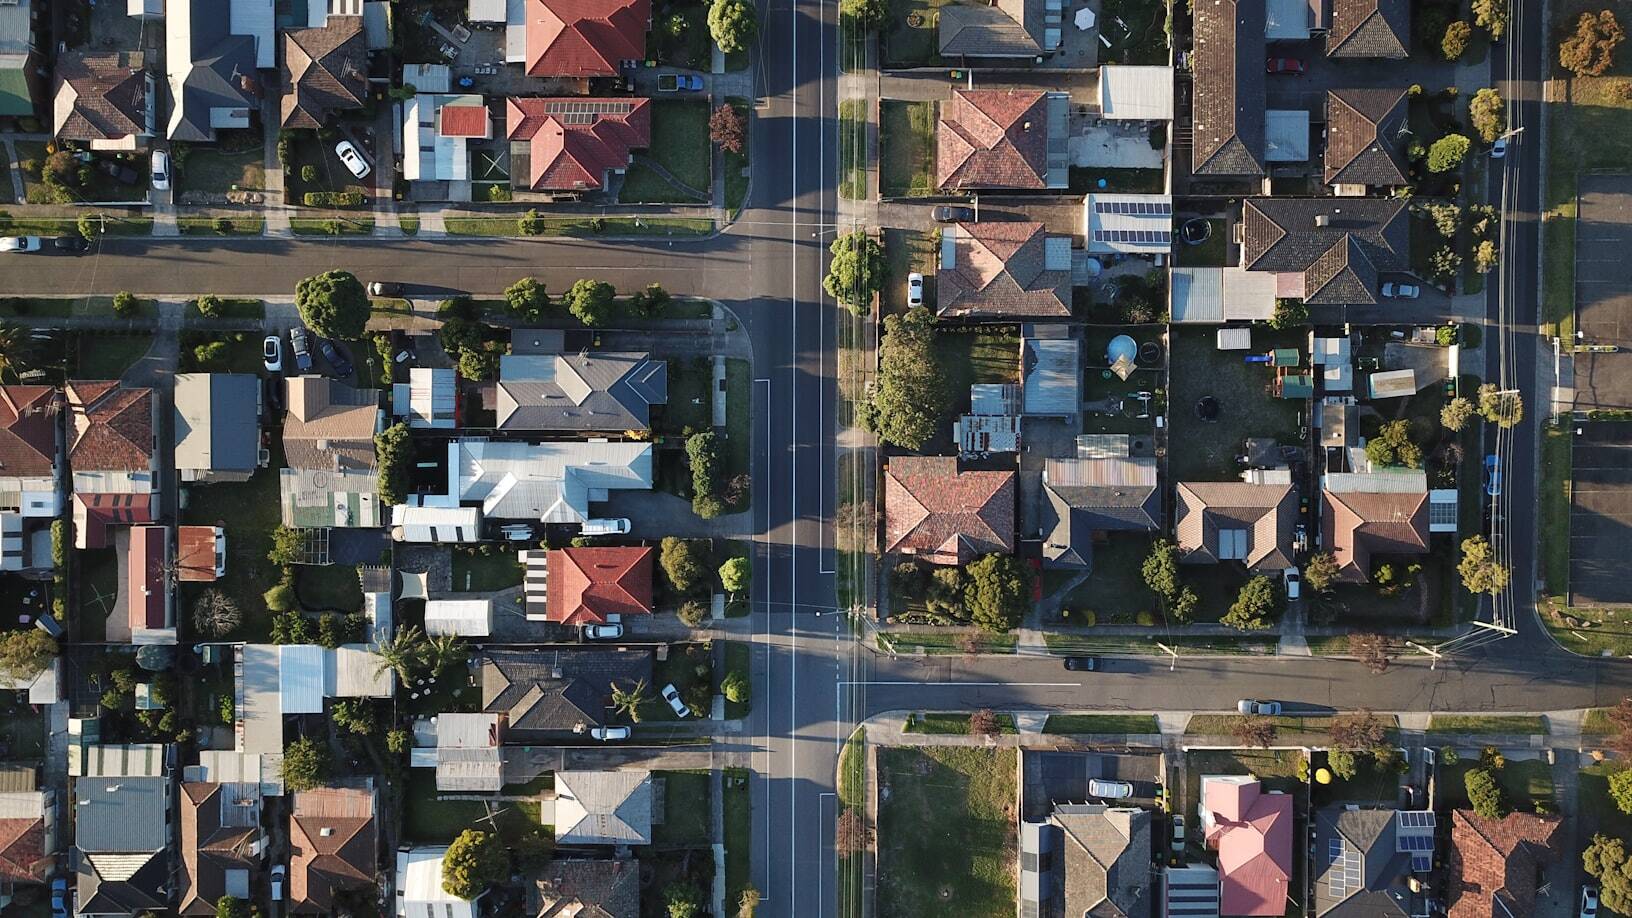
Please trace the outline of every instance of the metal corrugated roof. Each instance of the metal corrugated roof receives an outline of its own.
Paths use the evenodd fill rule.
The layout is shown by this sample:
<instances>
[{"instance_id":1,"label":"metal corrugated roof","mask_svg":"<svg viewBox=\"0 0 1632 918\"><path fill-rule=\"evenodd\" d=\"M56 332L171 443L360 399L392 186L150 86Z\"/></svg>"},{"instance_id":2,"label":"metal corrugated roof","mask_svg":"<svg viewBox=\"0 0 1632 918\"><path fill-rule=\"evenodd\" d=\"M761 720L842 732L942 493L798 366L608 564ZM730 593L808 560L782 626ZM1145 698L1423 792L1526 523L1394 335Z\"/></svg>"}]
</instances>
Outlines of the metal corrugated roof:
<instances>
[{"instance_id":1,"label":"metal corrugated roof","mask_svg":"<svg viewBox=\"0 0 1632 918\"><path fill-rule=\"evenodd\" d=\"M434 600L426 602L424 613L426 634L434 636L441 635L486 636L490 633L492 618L492 603L488 600Z\"/></svg>"},{"instance_id":2,"label":"metal corrugated roof","mask_svg":"<svg viewBox=\"0 0 1632 918\"><path fill-rule=\"evenodd\" d=\"M284 645L279 648L279 690L282 714L322 713L325 677L325 649L317 645Z\"/></svg>"}]
</instances>

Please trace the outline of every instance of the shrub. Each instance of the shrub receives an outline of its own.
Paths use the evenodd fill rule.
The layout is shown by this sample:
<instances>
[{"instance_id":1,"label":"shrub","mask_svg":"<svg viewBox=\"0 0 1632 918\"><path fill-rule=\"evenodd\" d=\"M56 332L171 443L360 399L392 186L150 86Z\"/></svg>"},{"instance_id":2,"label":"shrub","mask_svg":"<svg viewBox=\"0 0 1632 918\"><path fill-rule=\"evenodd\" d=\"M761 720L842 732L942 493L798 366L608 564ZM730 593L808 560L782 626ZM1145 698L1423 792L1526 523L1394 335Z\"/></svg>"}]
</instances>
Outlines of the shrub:
<instances>
[{"instance_id":1,"label":"shrub","mask_svg":"<svg viewBox=\"0 0 1632 918\"><path fill-rule=\"evenodd\" d=\"M689 627L696 628L701 627L709 617L709 611L702 602L695 600L688 600L681 604L677 611L677 615L683 623Z\"/></svg>"},{"instance_id":2,"label":"shrub","mask_svg":"<svg viewBox=\"0 0 1632 918\"><path fill-rule=\"evenodd\" d=\"M112 309L116 316L123 318L132 318L139 312L140 304L136 297L128 291L121 290L114 295L112 301Z\"/></svg>"},{"instance_id":3,"label":"shrub","mask_svg":"<svg viewBox=\"0 0 1632 918\"><path fill-rule=\"evenodd\" d=\"M1243 631L1267 629L1271 624L1269 616L1274 610L1276 597L1273 585L1267 576L1257 575L1243 585L1236 600L1219 623Z\"/></svg>"},{"instance_id":4,"label":"shrub","mask_svg":"<svg viewBox=\"0 0 1632 918\"><path fill-rule=\"evenodd\" d=\"M529 209L522 217L518 218L518 231L525 236L538 236L544 233L546 226L546 222L536 209Z\"/></svg>"},{"instance_id":5,"label":"shrub","mask_svg":"<svg viewBox=\"0 0 1632 918\"><path fill-rule=\"evenodd\" d=\"M1462 431L1475 412L1473 404L1468 398L1457 397L1452 399L1442 407L1440 419L1443 426L1452 432Z\"/></svg>"},{"instance_id":6,"label":"shrub","mask_svg":"<svg viewBox=\"0 0 1632 918\"><path fill-rule=\"evenodd\" d=\"M222 313L224 304L219 296L207 294L199 297L196 301L196 306L201 316L209 318L218 318Z\"/></svg>"},{"instance_id":7,"label":"shrub","mask_svg":"<svg viewBox=\"0 0 1632 918\"><path fill-rule=\"evenodd\" d=\"M699 585L707 569L706 555L708 542L689 540L671 536L661 539L659 550L659 565L663 571L671 589L680 594L690 593Z\"/></svg>"},{"instance_id":8,"label":"shrub","mask_svg":"<svg viewBox=\"0 0 1632 918\"><path fill-rule=\"evenodd\" d=\"M318 172L315 165L311 164L306 164L301 166L299 174L302 181L308 184L315 183L318 177Z\"/></svg>"},{"instance_id":9,"label":"shrub","mask_svg":"<svg viewBox=\"0 0 1632 918\"><path fill-rule=\"evenodd\" d=\"M1273 314L1268 324L1275 330L1283 330L1300 326L1309 323L1309 311L1307 305L1301 300L1283 298L1276 300Z\"/></svg>"},{"instance_id":10,"label":"shrub","mask_svg":"<svg viewBox=\"0 0 1632 918\"><path fill-rule=\"evenodd\" d=\"M1435 141L1429 149L1427 164L1430 171L1441 174L1459 168L1471 146L1469 138L1460 134L1449 134Z\"/></svg>"},{"instance_id":11,"label":"shrub","mask_svg":"<svg viewBox=\"0 0 1632 918\"><path fill-rule=\"evenodd\" d=\"M1461 224L1462 216L1462 209L1454 203L1431 203L1424 206L1423 210L1433 222L1435 227L1439 234L1447 238L1454 237Z\"/></svg>"},{"instance_id":12,"label":"shrub","mask_svg":"<svg viewBox=\"0 0 1632 918\"><path fill-rule=\"evenodd\" d=\"M327 744L303 737L286 745L282 766L282 775L286 790L296 792L319 786L327 779L331 764Z\"/></svg>"},{"instance_id":13,"label":"shrub","mask_svg":"<svg viewBox=\"0 0 1632 918\"><path fill-rule=\"evenodd\" d=\"M1462 264L1462 256L1449 246L1445 246L1434 253L1430 261L1430 272L1432 277L1439 280L1449 282L1454 280Z\"/></svg>"},{"instance_id":14,"label":"shrub","mask_svg":"<svg viewBox=\"0 0 1632 918\"><path fill-rule=\"evenodd\" d=\"M1502 819L1511 811L1502 788L1491 771L1484 768L1473 768L1466 772L1464 778L1465 787L1471 808L1479 816L1489 819Z\"/></svg>"},{"instance_id":15,"label":"shrub","mask_svg":"<svg viewBox=\"0 0 1632 918\"><path fill-rule=\"evenodd\" d=\"M263 594L263 600L268 609L273 612L286 612L296 608L297 602L292 584L285 581L276 584Z\"/></svg>"},{"instance_id":16,"label":"shrub","mask_svg":"<svg viewBox=\"0 0 1632 918\"><path fill-rule=\"evenodd\" d=\"M1475 247L1474 254L1474 267L1479 273L1488 274L1496 267L1499 261L1498 251L1494 241L1488 239L1480 241Z\"/></svg>"},{"instance_id":17,"label":"shrub","mask_svg":"<svg viewBox=\"0 0 1632 918\"><path fill-rule=\"evenodd\" d=\"M488 184L486 194L488 201L497 203L510 202L513 198L512 190L508 185L502 184Z\"/></svg>"},{"instance_id":18,"label":"shrub","mask_svg":"<svg viewBox=\"0 0 1632 918\"><path fill-rule=\"evenodd\" d=\"M359 206L364 203L365 195L360 191L343 191L341 192L307 192L302 195L304 205L310 207L344 207Z\"/></svg>"},{"instance_id":19,"label":"shrub","mask_svg":"<svg viewBox=\"0 0 1632 918\"><path fill-rule=\"evenodd\" d=\"M1446 61L1456 61L1464 54L1472 34L1472 26L1465 21L1459 20L1450 23L1446 28L1441 45L1442 52Z\"/></svg>"},{"instance_id":20,"label":"shrub","mask_svg":"<svg viewBox=\"0 0 1632 918\"><path fill-rule=\"evenodd\" d=\"M721 686L722 694L730 701L734 703L745 703L751 698L751 684L746 674L740 671L732 671L722 682Z\"/></svg>"}]
</instances>

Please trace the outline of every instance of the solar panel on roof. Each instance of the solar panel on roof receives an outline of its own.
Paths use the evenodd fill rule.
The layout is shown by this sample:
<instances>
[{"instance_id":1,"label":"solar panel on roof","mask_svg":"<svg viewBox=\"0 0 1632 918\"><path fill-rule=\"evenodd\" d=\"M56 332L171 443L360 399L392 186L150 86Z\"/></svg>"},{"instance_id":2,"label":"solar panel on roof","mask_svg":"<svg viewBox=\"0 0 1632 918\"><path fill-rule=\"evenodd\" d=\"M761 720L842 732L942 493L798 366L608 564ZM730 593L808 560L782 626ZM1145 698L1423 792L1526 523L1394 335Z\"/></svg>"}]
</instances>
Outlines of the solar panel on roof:
<instances>
[{"instance_id":1,"label":"solar panel on roof","mask_svg":"<svg viewBox=\"0 0 1632 918\"><path fill-rule=\"evenodd\" d=\"M1420 852L1431 852L1434 847L1434 838L1429 835L1404 835L1399 837L1399 850L1407 853Z\"/></svg>"},{"instance_id":2,"label":"solar panel on roof","mask_svg":"<svg viewBox=\"0 0 1632 918\"><path fill-rule=\"evenodd\" d=\"M1430 856L1418 855L1412 857L1412 871L1416 873L1429 873L1432 869L1432 859Z\"/></svg>"},{"instance_id":3,"label":"solar panel on roof","mask_svg":"<svg viewBox=\"0 0 1632 918\"><path fill-rule=\"evenodd\" d=\"M1400 811L1397 815L1400 826L1406 828L1432 828L1437 825L1434 811Z\"/></svg>"}]
</instances>

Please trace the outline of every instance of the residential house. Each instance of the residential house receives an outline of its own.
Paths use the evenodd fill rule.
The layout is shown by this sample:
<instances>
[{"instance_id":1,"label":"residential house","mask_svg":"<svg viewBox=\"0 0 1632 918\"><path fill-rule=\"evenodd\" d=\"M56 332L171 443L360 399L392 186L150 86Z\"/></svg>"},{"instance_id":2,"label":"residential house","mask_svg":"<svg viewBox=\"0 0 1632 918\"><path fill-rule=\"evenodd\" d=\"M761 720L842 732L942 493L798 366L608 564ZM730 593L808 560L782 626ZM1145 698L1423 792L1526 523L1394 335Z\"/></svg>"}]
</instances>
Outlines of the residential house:
<instances>
[{"instance_id":1,"label":"residential house","mask_svg":"<svg viewBox=\"0 0 1632 918\"><path fill-rule=\"evenodd\" d=\"M165 134L172 141L213 142L219 129L243 129L251 127L251 114L259 109L262 89L256 70L274 65L272 0L231 0L225 16L218 0L175 0L165 6L165 64L172 108Z\"/></svg>"},{"instance_id":2,"label":"residential house","mask_svg":"<svg viewBox=\"0 0 1632 918\"><path fill-rule=\"evenodd\" d=\"M251 902L251 879L260 872L267 839L260 826L260 796L257 787L247 792L238 785L191 781L180 784L180 857L182 865L177 912L181 915L215 916L217 901L225 895Z\"/></svg>"},{"instance_id":3,"label":"residential house","mask_svg":"<svg viewBox=\"0 0 1632 918\"><path fill-rule=\"evenodd\" d=\"M80 777L74 784L74 841L68 865L75 877L76 915L105 916L130 916L143 911L167 911L171 908L170 821L170 781L169 777L122 776L116 777Z\"/></svg>"},{"instance_id":4,"label":"residential house","mask_svg":"<svg viewBox=\"0 0 1632 918\"><path fill-rule=\"evenodd\" d=\"M1330 26L1326 36L1326 52L1328 56L1341 59L1404 59L1409 57L1411 10L1408 0L1330 0Z\"/></svg>"},{"instance_id":5,"label":"residential house","mask_svg":"<svg viewBox=\"0 0 1632 918\"><path fill-rule=\"evenodd\" d=\"M392 388L393 415L405 420L411 430L431 429L446 430L460 427L460 415L457 371L452 368L413 367L409 371L409 382L395 383Z\"/></svg>"},{"instance_id":6,"label":"residential house","mask_svg":"<svg viewBox=\"0 0 1632 918\"><path fill-rule=\"evenodd\" d=\"M463 439L448 443L448 491L441 495L416 495L414 505L447 508L478 504L484 518L584 524L594 522L590 504L607 500L613 490L652 488L652 446L645 443L603 441L535 443Z\"/></svg>"},{"instance_id":7,"label":"residential house","mask_svg":"<svg viewBox=\"0 0 1632 918\"><path fill-rule=\"evenodd\" d=\"M640 918L640 872L638 862L632 859L558 859L539 870L527 885L526 914L540 918Z\"/></svg>"},{"instance_id":8,"label":"residential house","mask_svg":"<svg viewBox=\"0 0 1632 918\"><path fill-rule=\"evenodd\" d=\"M470 180L468 147L471 141L484 141L492 138L492 121L481 95L426 91L427 87L419 86L420 92L403 103L404 135L418 141L405 146L402 156L402 175L405 180L414 183L439 182L466 182ZM424 193L425 198L446 198L446 194Z\"/></svg>"},{"instance_id":9,"label":"residential house","mask_svg":"<svg viewBox=\"0 0 1632 918\"><path fill-rule=\"evenodd\" d=\"M1022 822L1022 835L1034 832L1037 852L1035 877L1026 875L1033 870L1028 862L1022 866L1022 887L1030 889L1035 881L1037 910L1029 914L1070 916L1085 915L1100 918L1148 918L1152 915L1151 812L1136 808L1113 807L1097 804L1055 804L1046 821L1040 823Z\"/></svg>"},{"instance_id":10,"label":"residential house","mask_svg":"<svg viewBox=\"0 0 1632 918\"><path fill-rule=\"evenodd\" d=\"M985 90L957 89L942 106L937 128L936 184L942 191L1019 190L1063 190L1069 187L1068 125L1070 101L1068 93L1031 90Z\"/></svg>"},{"instance_id":11,"label":"residential house","mask_svg":"<svg viewBox=\"0 0 1632 918\"><path fill-rule=\"evenodd\" d=\"M1559 838L1561 822L1560 816L1515 812L1501 819L1487 819L1465 809L1451 812L1450 849L1447 856L1445 896L1447 918L1487 918L1510 915L1530 915L1536 912L1538 889L1544 869L1559 859L1564 842Z\"/></svg>"},{"instance_id":12,"label":"residential house","mask_svg":"<svg viewBox=\"0 0 1632 918\"><path fill-rule=\"evenodd\" d=\"M238 752L253 755L280 755L284 747L284 716L295 714L324 714L326 698L391 698L395 684L393 671L380 665L381 657L367 644L345 644L333 649L310 644L273 645L249 644L241 646L236 739Z\"/></svg>"},{"instance_id":13,"label":"residential house","mask_svg":"<svg viewBox=\"0 0 1632 918\"><path fill-rule=\"evenodd\" d=\"M287 129L317 129L330 123L332 116L340 111L363 108L368 93L367 50L361 14L326 16L323 25L300 29L287 29L282 32L283 58L281 74L284 92L281 102L281 125Z\"/></svg>"},{"instance_id":14,"label":"residential house","mask_svg":"<svg viewBox=\"0 0 1632 918\"><path fill-rule=\"evenodd\" d=\"M1413 877L1425 882L1433 867L1436 817L1432 811L1402 811L1391 809L1328 807L1316 813L1314 835L1314 907L1311 914L1317 918L1413 918L1429 914L1429 904L1420 883L1414 891L1411 881Z\"/></svg>"},{"instance_id":15,"label":"residential house","mask_svg":"<svg viewBox=\"0 0 1632 918\"><path fill-rule=\"evenodd\" d=\"M1292 873L1294 834L1294 804L1291 795L1265 791L1255 777L1236 775L1205 775L1201 777L1200 828L1206 845L1217 852L1220 881L1221 916L1281 916L1285 911Z\"/></svg>"},{"instance_id":16,"label":"residential house","mask_svg":"<svg viewBox=\"0 0 1632 918\"><path fill-rule=\"evenodd\" d=\"M30 536L30 527L41 527L61 513L58 460L61 448L59 418L61 398L53 386L0 386L0 534L0 570L19 571L53 566L48 543L41 552ZM49 543L48 529L36 528L34 535L44 532Z\"/></svg>"},{"instance_id":17,"label":"residential house","mask_svg":"<svg viewBox=\"0 0 1632 918\"><path fill-rule=\"evenodd\" d=\"M651 140L652 103L648 98L513 97L506 99L506 138L510 144L512 187L525 191L602 191L630 165L633 150L649 148Z\"/></svg>"},{"instance_id":18,"label":"residential house","mask_svg":"<svg viewBox=\"0 0 1632 918\"><path fill-rule=\"evenodd\" d=\"M1332 552L1339 566L1338 580L1360 584L1369 581L1372 554L1401 555L1427 554L1429 548L1431 501L1424 471L1400 469L1358 473L1330 473L1324 476L1321 512L1322 546ZM1441 511L1440 519L1451 524L1448 531L1455 532L1455 490L1450 490L1448 515ZM1446 495L1434 492L1444 504Z\"/></svg>"},{"instance_id":19,"label":"residential house","mask_svg":"<svg viewBox=\"0 0 1632 918\"><path fill-rule=\"evenodd\" d=\"M1203 482L1179 482L1176 491L1176 539L1181 563L1197 564L1239 560L1252 572L1277 573L1293 565L1293 535L1298 513L1298 497L1291 483Z\"/></svg>"},{"instance_id":20,"label":"residential house","mask_svg":"<svg viewBox=\"0 0 1632 918\"><path fill-rule=\"evenodd\" d=\"M326 377L304 376L286 379L288 408L283 435L286 468L280 472L283 525L301 527L348 527L373 528L383 524L377 496L374 436L384 428L384 415L379 406L380 392L374 389L357 389Z\"/></svg>"},{"instance_id":21,"label":"residential house","mask_svg":"<svg viewBox=\"0 0 1632 918\"><path fill-rule=\"evenodd\" d=\"M378 852L377 794L370 779L363 779L358 785L343 787L322 787L294 793L289 824L288 908L291 914L331 915L337 912L336 897L352 891L369 900L375 899Z\"/></svg>"},{"instance_id":22,"label":"residential house","mask_svg":"<svg viewBox=\"0 0 1632 918\"><path fill-rule=\"evenodd\" d=\"M246 482L262 463L259 432L260 378L250 374L182 373L175 375L174 402L174 463L181 482Z\"/></svg>"},{"instance_id":23,"label":"residential house","mask_svg":"<svg viewBox=\"0 0 1632 918\"><path fill-rule=\"evenodd\" d=\"M415 846L399 848L396 854L396 874L395 881L397 918L475 918L479 911L475 900L462 899L447 892L442 883L443 863L448 846Z\"/></svg>"},{"instance_id":24,"label":"residential house","mask_svg":"<svg viewBox=\"0 0 1632 918\"><path fill-rule=\"evenodd\" d=\"M183 525L176 528L177 538L176 562L175 567L178 580L182 582L212 582L226 574L226 538L224 526Z\"/></svg>"},{"instance_id":25,"label":"residential house","mask_svg":"<svg viewBox=\"0 0 1632 918\"><path fill-rule=\"evenodd\" d=\"M1360 198L1251 198L1244 201L1241 234L1241 268L1276 274L1277 297L1301 300L1310 305L1372 305L1378 301L1381 275L1409 273L1409 219L1407 203L1401 199Z\"/></svg>"},{"instance_id":26,"label":"residential house","mask_svg":"<svg viewBox=\"0 0 1632 918\"><path fill-rule=\"evenodd\" d=\"M44 61L36 38L49 25L38 21L41 5L31 0L18 0L0 5L0 117L32 118L36 115L38 104L44 97Z\"/></svg>"},{"instance_id":27,"label":"residential house","mask_svg":"<svg viewBox=\"0 0 1632 918\"><path fill-rule=\"evenodd\" d=\"M483 712L508 715L506 735L511 743L536 744L578 737L611 721L611 689L614 684L625 687L641 682L651 685L653 660L650 650L583 648L542 648L523 651L484 651L479 658Z\"/></svg>"},{"instance_id":28,"label":"residential house","mask_svg":"<svg viewBox=\"0 0 1632 918\"><path fill-rule=\"evenodd\" d=\"M512 353L501 357L498 382L495 387L497 428L504 430L577 431L617 432L649 429L651 406L666 404L668 396L667 362L640 352L567 351L561 331L520 329L512 331Z\"/></svg>"},{"instance_id":29,"label":"residential house","mask_svg":"<svg viewBox=\"0 0 1632 918\"><path fill-rule=\"evenodd\" d=\"M937 313L942 317L1010 320L1023 317L1069 317L1072 313L1071 236L1047 233L1042 222L984 222L956 224L942 229L940 259L936 269Z\"/></svg>"},{"instance_id":30,"label":"residential house","mask_svg":"<svg viewBox=\"0 0 1632 918\"><path fill-rule=\"evenodd\" d=\"M123 388L117 381L68 380L63 389L70 416L69 463L72 469L73 515L76 548L100 548L109 545L110 527L153 521L153 492L157 489L156 460L157 417L151 388Z\"/></svg>"},{"instance_id":31,"label":"residential house","mask_svg":"<svg viewBox=\"0 0 1632 918\"><path fill-rule=\"evenodd\" d=\"M67 52L59 55L56 64L52 111L52 132L58 139L78 141L97 151L136 150L157 133L155 79L148 67L146 54L138 51L117 52Z\"/></svg>"},{"instance_id":32,"label":"residential house","mask_svg":"<svg viewBox=\"0 0 1632 918\"><path fill-rule=\"evenodd\" d=\"M27 767L6 775L0 791L0 890L8 891L17 885L43 883L55 866L58 837L55 791L38 788L35 768Z\"/></svg>"},{"instance_id":33,"label":"residential house","mask_svg":"<svg viewBox=\"0 0 1632 918\"><path fill-rule=\"evenodd\" d=\"M939 54L944 58L1032 59L1058 49L1062 37L1060 5L1039 0L997 0L993 3L948 4L940 9L937 22Z\"/></svg>"},{"instance_id":34,"label":"residential house","mask_svg":"<svg viewBox=\"0 0 1632 918\"><path fill-rule=\"evenodd\" d=\"M157 525L138 525L130 528L126 547L124 598L128 614L129 639L132 644L173 644L177 641L173 589L168 573L174 568L169 528Z\"/></svg>"},{"instance_id":35,"label":"residential house","mask_svg":"<svg viewBox=\"0 0 1632 918\"><path fill-rule=\"evenodd\" d=\"M1042 477L1042 499L1040 503L1044 563L1048 568L1093 569L1094 543L1106 532L1154 532L1163 528L1163 511L1154 456L1130 456L1127 435L1105 435L1106 449L1092 457L1079 457L1045 460Z\"/></svg>"},{"instance_id":36,"label":"residential house","mask_svg":"<svg viewBox=\"0 0 1632 918\"><path fill-rule=\"evenodd\" d=\"M651 772L642 770L618 770L614 771L556 771L555 776L555 794L552 820L558 845L600 845L623 846L650 844L652 839L653 778Z\"/></svg>"},{"instance_id":37,"label":"residential house","mask_svg":"<svg viewBox=\"0 0 1632 918\"><path fill-rule=\"evenodd\" d=\"M392 537L395 541L425 543L473 543L481 540L481 510L476 507L446 507L424 506L416 503L411 495L409 504L396 506L392 511Z\"/></svg>"},{"instance_id":38,"label":"residential house","mask_svg":"<svg viewBox=\"0 0 1632 918\"><path fill-rule=\"evenodd\" d=\"M626 615L650 615L654 606L652 590L654 551L651 547L571 547L549 551L546 560L548 575L545 620L568 625L604 623L611 617Z\"/></svg>"},{"instance_id":39,"label":"residential house","mask_svg":"<svg viewBox=\"0 0 1632 918\"><path fill-rule=\"evenodd\" d=\"M643 60L646 56L646 34L651 24L651 0L524 0L523 23L510 25L524 31L526 75L537 77L610 77L619 75L625 62ZM513 55L517 40L513 34L509 41Z\"/></svg>"},{"instance_id":40,"label":"residential house","mask_svg":"<svg viewBox=\"0 0 1632 918\"><path fill-rule=\"evenodd\" d=\"M955 457L891 457L884 475L884 552L911 555L934 564L964 565L986 553L1012 553L1015 543L1015 474L1012 470L994 471L960 470Z\"/></svg>"},{"instance_id":41,"label":"residential house","mask_svg":"<svg viewBox=\"0 0 1632 918\"><path fill-rule=\"evenodd\" d=\"M410 752L410 764L415 767L434 767L437 790L449 792L498 792L503 786L503 759L501 750L508 721L506 713L475 713L445 712L436 716L434 725L427 720L415 723L416 748ZM420 741L433 739L435 744L424 744ZM421 724L430 729L422 731Z\"/></svg>"},{"instance_id":42,"label":"residential house","mask_svg":"<svg viewBox=\"0 0 1632 918\"><path fill-rule=\"evenodd\" d=\"M1363 196L1371 189L1386 189L1409 184L1405 156L1407 94L1403 88L1332 89L1327 94L1327 139L1323 178L1340 195Z\"/></svg>"},{"instance_id":43,"label":"residential house","mask_svg":"<svg viewBox=\"0 0 1632 918\"><path fill-rule=\"evenodd\" d=\"M1101 121L1120 121L1171 122L1174 117L1174 68L1166 65L1127 65L1106 63L1098 68L1098 89L1099 117ZM1163 156L1162 151L1156 151L1157 156Z\"/></svg>"},{"instance_id":44,"label":"residential house","mask_svg":"<svg viewBox=\"0 0 1632 918\"><path fill-rule=\"evenodd\" d=\"M1194 11L1192 142L1191 172L1198 176L1265 176L1265 55L1266 23L1265 0L1218 0L1197 5Z\"/></svg>"}]
</instances>

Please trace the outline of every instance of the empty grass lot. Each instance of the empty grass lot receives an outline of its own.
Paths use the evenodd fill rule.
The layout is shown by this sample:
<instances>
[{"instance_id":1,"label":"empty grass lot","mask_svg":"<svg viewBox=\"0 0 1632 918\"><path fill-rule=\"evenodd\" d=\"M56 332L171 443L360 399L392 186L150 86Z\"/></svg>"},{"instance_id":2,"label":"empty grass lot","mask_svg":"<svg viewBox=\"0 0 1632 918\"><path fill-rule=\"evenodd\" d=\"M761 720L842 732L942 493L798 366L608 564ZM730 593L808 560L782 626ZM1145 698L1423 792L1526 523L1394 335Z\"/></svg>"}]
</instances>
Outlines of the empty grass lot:
<instances>
[{"instance_id":1,"label":"empty grass lot","mask_svg":"<svg viewBox=\"0 0 1632 918\"><path fill-rule=\"evenodd\" d=\"M880 788L878 839L879 850L877 905L881 918L913 918L946 913L946 903L957 903L957 913L968 918L1011 915L1015 907L1015 833L1016 761L1014 749L959 746L922 748L883 748L877 753Z\"/></svg>"},{"instance_id":2,"label":"empty grass lot","mask_svg":"<svg viewBox=\"0 0 1632 918\"><path fill-rule=\"evenodd\" d=\"M1172 442L1185 445L1170 452L1169 461L1172 481L1232 480L1238 471L1235 461L1247 436L1274 437L1286 446L1298 443L1298 412L1301 401L1278 399L1272 393L1273 371L1262 365L1244 363L1242 351L1218 351L1213 328L1175 326L1172 331L1170 363L1171 371L1170 412ZM1253 351L1260 353L1273 346L1292 346L1300 332L1278 336L1261 327L1254 329ZM1204 396L1211 396L1218 401L1218 420L1204 421L1197 416L1196 404Z\"/></svg>"},{"instance_id":3,"label":"empty grass lot","mask_svg":"<svg viewBox=\"0 0 1632 918\"><path fill-rule=\"evenodd\" d=\"M73 614L76 639L85 642L100 642L106 640L105 625L120 588L115 550L110 548L75 551L72 557L72 567L77 583L77 602Z\"/></svg>"},{"instance_id":4,"label":"empty grass lot","mask_svg":"<svg viewBox=\"0 0 1632 918\"><path fill-rule=\"evenodd\" d=\"M913 102L885 99L880 102L879 134L880 140L880 196L885 197L912 197L936 194L936 132L937 102Z\"/></svg>"},{"instance_id":5,"label":"empty grass lot","mask_svg":"<svg viewBox=\"0 0 1632 918\"><path fill-rule=\"evenodd\" d=\"M410 769L405 794L403 832L407 839L420 843L446 844L468 827L488 828L486 823L478 824L488 813L487 805L477 800L441 800L435 784L435 769ZM495 823L501 836L528 829L541 823L540 804L535 801L506 801L494 803L494 809L501 809ZM518 789L506 787L506 793L518 793ZM553 788L553 775L547 781Z\"/></svg>"}]
</instances>

